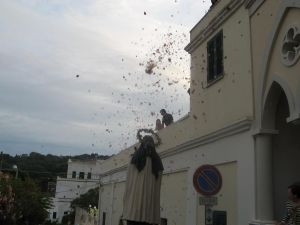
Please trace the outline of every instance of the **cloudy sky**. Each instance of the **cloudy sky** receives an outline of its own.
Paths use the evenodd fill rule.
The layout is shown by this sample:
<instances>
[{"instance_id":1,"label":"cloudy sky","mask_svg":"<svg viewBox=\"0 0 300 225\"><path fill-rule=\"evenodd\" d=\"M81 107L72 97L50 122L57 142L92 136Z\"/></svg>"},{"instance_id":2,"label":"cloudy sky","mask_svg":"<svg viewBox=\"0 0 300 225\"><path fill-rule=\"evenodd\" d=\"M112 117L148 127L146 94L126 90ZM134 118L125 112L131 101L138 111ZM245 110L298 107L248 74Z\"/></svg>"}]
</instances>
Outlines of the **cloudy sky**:
<instances>
[{"instance_id":1,"label":"cloudy sky","mask_svg":"<svg viewBox=\"0 0 300 225\"><path fill-rule=\"evenodd\" d=\"M141 128L155 128L155 119L160 118L159 111L162 107L172 113L176 121L189 112L189 97L187 91L189 84L189 56L183 49L188 43L190 30L201 18L209 8L210 0L0 0L0 150L13 155L27 153L32 151L62 155L72 155L96 152L100 154L114 154L136 142L136 131Z\"/></svg>"}]
</instances>

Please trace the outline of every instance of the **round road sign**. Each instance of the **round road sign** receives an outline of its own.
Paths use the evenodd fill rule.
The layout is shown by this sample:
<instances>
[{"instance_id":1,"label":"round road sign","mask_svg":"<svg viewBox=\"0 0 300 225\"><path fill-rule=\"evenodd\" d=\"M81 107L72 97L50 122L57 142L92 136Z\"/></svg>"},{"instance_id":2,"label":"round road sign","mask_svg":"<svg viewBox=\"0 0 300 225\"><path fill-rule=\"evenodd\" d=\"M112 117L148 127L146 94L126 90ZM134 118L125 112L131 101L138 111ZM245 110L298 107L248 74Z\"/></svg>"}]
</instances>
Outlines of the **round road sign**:
<instances>
[{"instance_id":1,"label":"round road sign","mask_svg":"<svg viewBox=\"0 0 300 225\"><path fill-rule=\"evenodd\" d=\"M193 177L193 181L194 187L198 193L208 196L214 195L220 191L222 184L222 178L220 173L216 167L212 165L201 165L195 172Z\"/></svg>"}]
</instances>

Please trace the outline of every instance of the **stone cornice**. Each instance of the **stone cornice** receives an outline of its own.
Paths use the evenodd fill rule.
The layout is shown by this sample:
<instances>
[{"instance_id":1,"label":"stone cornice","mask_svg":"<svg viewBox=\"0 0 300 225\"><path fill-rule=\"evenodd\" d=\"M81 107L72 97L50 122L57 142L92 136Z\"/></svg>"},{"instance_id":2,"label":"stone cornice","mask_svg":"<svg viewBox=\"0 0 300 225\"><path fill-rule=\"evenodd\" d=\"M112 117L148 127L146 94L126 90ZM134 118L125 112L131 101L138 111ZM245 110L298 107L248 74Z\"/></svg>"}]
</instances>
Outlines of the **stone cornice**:
<instances>
[{"instance_id":1,"label":"stone cornice","mask_svg":"<svg viewBox=\"0 0 300 225\"><path fill-rule=\"evenodd\" d=\"M71 178L67 178L57 177L57 182L63 181L74 182L82 182L87 183L91 182L93 183L98 182L98 179L87 179Z\"/></svg>"},{"instance_id":2,"label":"stone cornice","mask_svg":"<svg viewBox=\"0 0 300 225\"><path fill-rule=\"evenodd\" d=\"M185 50L189 53L191 53L200 45L215 31L240 7L243 4L244 0L233 0L225 6L218 14L218 15L213 18L210 22L208 26L207 26L202 30L199 33L185 48Z\"/></svg>"},{"instance_id":3,"label":"stone cornice","mask_svg":"<svg viewBox=\"0 0 300 225\"><path fill-rule=\"evenodd\" d=\"M182 152L202 146L226 137L249 130L250 130L252 123L253 120L247 117L228 126L222 128L216 131L209 134L192 140L184 143L168 150L160 153L160 156L163 158Z\"/></svg>"},{"instance_id":4,"label":"stone cornice","mask_svg":"<svg viewBox=\"0 0 300 225\"><path fill-rule=\"evenodd\" d=\"M245 7L248 9L252 6L255 1L258 1L256 0L246 0L245 3Z\"/></svg>"},{"instance_id":5,"label":"stone cornice","mask_svg":"<svg viewBox=\"0 0 300 225\"><path fill-rule=\"evenodd\" d=\"M102 178L107 176L112 175L118 172L121 172L127 169L128 165L127 163L126 165L124 165L120 167L110 170L102 174L100 174L101 179Z\"/></svg>"},{"instance_id":6,"label":"stone cornice","mask_svg":"<svg viewBox=\"0 0 300 225\"><path fill-rule=\"evenodd\" d=\"M222 128L216 131L201 137L186 142L182 144L169 149L165 151L159 153L159 154L161 158L165 158L176 154L179 153L190 150L209 143L214 142L220 139L240 133L246 131L250 130L252 123L253 120L247 117L246 117L232 124ZM100 175L102 178L116 173L125 171L127 169L128 165L128 164L122 166L108 171Z\"/></svg>"},{"instance_id":7,"label":"stone cornice","mask_svg":"<svg viewBox=\"0 0 300 225\"><path fill-rule=\"evenodd\" d=\"M245 8L249 10L251 16L252 15L255 13L255 12L261 5L265 0L246 0L245 3Z\"/></svg>"}]
</instances>

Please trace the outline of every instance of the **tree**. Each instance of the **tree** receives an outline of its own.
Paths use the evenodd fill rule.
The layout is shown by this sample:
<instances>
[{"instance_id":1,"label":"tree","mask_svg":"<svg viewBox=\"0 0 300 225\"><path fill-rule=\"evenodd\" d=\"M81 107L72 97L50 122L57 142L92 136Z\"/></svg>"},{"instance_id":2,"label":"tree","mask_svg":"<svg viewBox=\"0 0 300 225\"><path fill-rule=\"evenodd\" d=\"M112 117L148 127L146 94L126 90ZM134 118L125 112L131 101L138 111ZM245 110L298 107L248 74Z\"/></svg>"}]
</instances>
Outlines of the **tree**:
<instances>
[{"instance_id":1,"label":"tree","mask_svg":"<svg viewBox=\"0 0 300 225\"><path fill-rule=\"evenodd\" d=\"M82 209L89 210L87 209L91 206L98 206L99 192L99 188L97 187L98 188L91 189L87 192L85 194L79 195L81 196L75 199L71 202L71 208L74 209L77 207L84 208Z\"/></svg>"},{"instance_id":2,"label":"tree","mask_svg":"<svg viewBox=\"0 0 300 225\"><path fill-rule=\"evenodd\" d=\"M14 193L12 191L12 187L10 183L8 181L9 177L1 172L0 173L0 224L14 224L15 222L16 214L15 216L16 211L15 208Z\"/></svg>"},{"instance_id":3,"label":"tree","mask_svg":"<svg viewBox=\"0 0 300 225\"><path fill-rule=\"evenodd\" d=\"M45 222L48 216L47 208L48 210L51 206L51 202L50 197L41 192L37 184L33 180L29 179L22 180L18 179L4 178L6 179L1 179L0 186L0 200L5 201L9 203L9 207L6 207L0 211L0 219L1 224L16 225L36 225L41 224ZM1 205L3 205L0 201Z\"/></svg>"},{"instance_id":4,"label":"tree","mask_svg":"<svg viewBox=\"0 0 300 225\"><path fill-rule=\"evenodd\" d=\"M75 217L75 213L76 207L79 207L88 211L92 207L98 206L99 192L99 188L97 187L98 188L91 189L87 192L79 197L75 199L71 202L71 206L72 210L70 214L63 217L62 222L62 224L68 224L68 222L71 222L71 224L74 224Z\"/></svg>"}]
</instances>

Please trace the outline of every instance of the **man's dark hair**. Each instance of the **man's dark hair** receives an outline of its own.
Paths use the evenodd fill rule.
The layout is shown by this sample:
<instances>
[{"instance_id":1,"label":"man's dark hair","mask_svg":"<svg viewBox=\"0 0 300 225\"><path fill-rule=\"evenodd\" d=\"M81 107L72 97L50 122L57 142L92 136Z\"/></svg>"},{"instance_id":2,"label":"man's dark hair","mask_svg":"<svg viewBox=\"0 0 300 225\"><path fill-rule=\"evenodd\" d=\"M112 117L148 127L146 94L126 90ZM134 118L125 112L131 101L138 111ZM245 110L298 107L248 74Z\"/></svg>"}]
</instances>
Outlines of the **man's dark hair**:
<instances>
[{"instance_id":1,"label":"man's dark hair","mask_svg":"<svg viewBox=\"0 0 300 225\"><path fill-rule=\"evenodd\" d=\"M293 184L287 187L291 190L292 194L297 196L297 198L300 198L300 182L298 182Z\"/></svg>"},{"instance_id":2,"label":"man's dark hair","mask_svg":"<svg viewBox=\"0 0 300 225\"><path fill-rule=\"evenodd\" d=\"M160 112L161 113L166 113L166 110L165 109L161 109Z\"/></svg>"}]
</instances>

